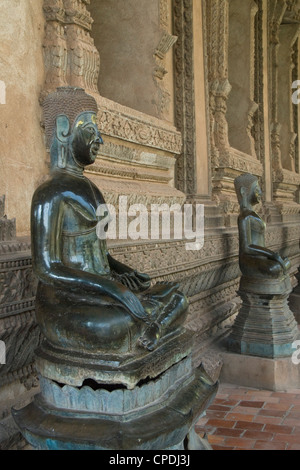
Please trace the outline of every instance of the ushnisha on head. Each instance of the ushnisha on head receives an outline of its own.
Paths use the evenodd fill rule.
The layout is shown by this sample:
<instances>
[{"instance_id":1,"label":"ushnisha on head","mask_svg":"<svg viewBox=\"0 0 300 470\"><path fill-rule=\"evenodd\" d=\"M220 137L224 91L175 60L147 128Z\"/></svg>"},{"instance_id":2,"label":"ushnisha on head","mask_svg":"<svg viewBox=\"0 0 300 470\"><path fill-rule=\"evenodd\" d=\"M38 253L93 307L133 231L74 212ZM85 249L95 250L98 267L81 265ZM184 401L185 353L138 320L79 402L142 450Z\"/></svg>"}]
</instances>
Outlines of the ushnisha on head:
<instances>
[{"instance_id":1,"label":"ushnisha on head","mask_svg":"<svg viewBox=\"0 0 300 470\"><path fill-rule=\"evenodd\" d=\"M45 99L43 104L46 139L47 148L50 148L51 160L52 169L69 167L82 169L87 165L94 163L99 147L103 142L97 126L97 104L94 98L86 93L82 88L72 87L60 87L54 92L48 95Z\"/></svg>"},{"instance_id":2,"label":"ushnisha on head","mask_svg":"<svg viewBox=\"0 0 300 470\"><path fill-rule=\"evenodd\" d=\"M262 194L258 178L250 173L245 174L241 175L235 179L234 183L237 196L239 203L241 208L245 208L260 203Z\"/></svg>"}]
</instances>

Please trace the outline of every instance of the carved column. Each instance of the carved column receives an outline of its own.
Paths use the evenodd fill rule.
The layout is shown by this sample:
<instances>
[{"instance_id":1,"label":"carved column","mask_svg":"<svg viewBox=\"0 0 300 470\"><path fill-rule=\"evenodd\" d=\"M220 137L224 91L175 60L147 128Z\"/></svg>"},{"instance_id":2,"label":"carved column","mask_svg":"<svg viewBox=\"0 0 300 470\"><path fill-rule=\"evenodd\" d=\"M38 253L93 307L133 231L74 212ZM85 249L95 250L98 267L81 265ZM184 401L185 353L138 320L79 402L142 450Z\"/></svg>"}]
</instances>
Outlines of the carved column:
<instances>
[{"instance_id":1,"label":"carved column","mask_svg":"<svg viewBox=\"0 0 300 470\"><path fill-rule=\"evenodd\" d=\"M280 134L281 146L282 167L288 170L295 171L295 140L297 136L295 132L294 126L293 105L291 96L293 70L295 66L294 59L294 52L293 48L299 34L299 24L282 24L279 29L279 38L280 44L278 54L279 63L278 74L278 108L280 111L280 118L281 130Z\"/></svg>"},{"instance_id":2,"label":"carved column","mask_svg":"<svg viewBox=\"0 0 300 470\"><path fill-rule=\"evenodd\" d=\"M271 72L272 79L271 84L271 143L273 167L273 198L282 221L292 221L299 212L299 205L297 201L297 193L300 182L300 176L295 171L295 157L296 153L295 142L297 137L292 106L292 89L294 61L295 57L294 46L299 34L299 27L297 14L294 3L281 0L269 3L270 52Z\"/></svg>"},{"instance_id":3,"label":"carved column","mask_svg":"<svg viewBox=\"0 0 300 470\"><path fill-rule=\"evenodd\" d=\"M178 157L176 165L176 174L177 188L187 194L196 194L196 187L195 170L196 162L195 139L195 111L194 88L193 53L194 52L193 33L193 0L174 0L174 33L178 38L175 48L175 99L176 103L175 118L175 125L181 131L183 139L183 149L182 154Z\"/></svg>"},{"instance_id":4,"label":"carved column","mask_svg":"<svg viewBox=\"0 0 300 470\"><path fill-rule=\"evenodd\" d=\"M247 25L247 30L235 44L236 21L241 15L241 4L235 0L213 0L205 2L207 34L208 75L210 102L209 116L211 138L210 143L212 167L212 187L213 199L223 211L226 225L236 225L238 209L233 182L238 172L249 172L261 176L263 167L256 157L253 136L253 120L257 107L254 101L254 44L254 17L258 6L252 1L243 2L242 9L244 13L243 20ZM238 104L233 106L240 89L242 96L242 100L238 99ZM246 56L246 62L238 67L235 64L235 60L245 60ZM234 129L234 123L242 128L240 130ZM236 146L235 141L231 142L231 136L236 136ZM229 41L233 43L233 47L229 48ZM240 79L241 84L237 83L236 76ZM247 143L243 146L237 143L241 142ZM232 131L230 135L230 125Z\"/></svg>"},{"instance_id":5,"label":"carved column","mask_svg":"<svg viewBox=\"0 0 300 470\"><path fill-rule=\"evenodd\" d=\"M235 0L230 0L229 7L229 20L230 24L229 33L229 80L232 86L232 90L228 100L228 112L227 116L229 125L229 140L232 147L239 150L252 157L256 157L255 144L254 139L252 134L254 121L254 116L258 109L258 105L254 100L255 49L255 17L258 11L258 4L253 0L249 0L242 2Z\"/></svg>"},{"instance_id":6,"label":"carved column","mask_svg":"<svg viewBox=\"0 0 300 470\"><path fill-rule=\"evenodd\" d=\"M90 35L93 20L87 10L87 6L91 0L44 0L44 11L46 19L46 27L44 45L44 51L46 75L45 88L43 96L59 87L68 85L81 87L90 93L98 93L97 87L100 64L99 54Z\"/></svg>"},{"instance_id":7,"label":"carved column","mask_svg":"<svg viewBox=\"0 0 300 470\"><path fill-rule=\"evenodd\" d=\"M229 149L228 132L228 124L226 116L228 97L232 88L228 80L228 36L229 32L228 28L229 24L228 16L229 12L229 7L228 0L212 0L205 3L206 9L207 31L208 78L209 82L210 104L211 147L212 155L212 163L217 167L219 163L219 155L223 153L225 149Z\"/></svg>"},{"instance_id":8,"label":"carved column","mask_svg":"<svg viewBox=\"0 0 300 470\"><path fill-rule=\"evenodd\" d=\"M273 170L276 171L282 168L281 158L280 137L280 125L278 121L278 109L277 105L278 87L278 59L279 37L279 27L286 9L286 4L284 0L269 0L269 15L270 21L269 25L270 45L271 76L271 142L273 166Z\"/></svg>"}]
</instances>

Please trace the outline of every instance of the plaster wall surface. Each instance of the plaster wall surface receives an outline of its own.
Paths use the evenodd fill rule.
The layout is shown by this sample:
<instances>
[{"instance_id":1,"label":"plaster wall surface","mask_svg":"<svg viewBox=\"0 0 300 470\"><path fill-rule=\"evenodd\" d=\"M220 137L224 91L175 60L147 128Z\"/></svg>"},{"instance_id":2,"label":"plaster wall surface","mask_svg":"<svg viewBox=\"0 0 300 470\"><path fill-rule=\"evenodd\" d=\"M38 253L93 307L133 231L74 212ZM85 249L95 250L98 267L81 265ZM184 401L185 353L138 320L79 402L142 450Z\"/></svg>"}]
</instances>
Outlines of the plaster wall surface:
<instances>
[{"instance_id":1,"label":"plaster wall surface","mask_svg":"<svg viewBox=\"0 0 300 470\"><path fill-rule=\"evenodd\" d=\"M37 98L41 92L44 82L43 47L44 27L43 0L1 0L1 10L6 12L0 15L0 80L2 84L2 90L0 104L0 192L6 196L6 215L10 218L16 218L17 224L17 236L29 235L30 204L33 192L47 173L46 162L46 154L41 123L41 109Z\"/></svg>"},{"instance_id":2,"label":"plaster wall surface","mask_svg":"<svg viewBox=\"0 0 300 470\"><path fill-rule=\"evenodd\" d=\"M172 51L168 51L165 58L165 67L166 77L156 78L157 67L155 52L163 36L163 31L159 21L160 15L159 0L153 0L127 0L124 4L124 0L95 0L88 6L94 21L91 35L100 54L100 71L98 85L100 95L121 104L150 115L164 118L173 122L173 105L171 97L172 89ZM170 97L167 104L161 102L166 99L162 96L161 82L164 83ZM167 29L171 30L171 20L169 16Z\"/></svg>"}]
</instances>

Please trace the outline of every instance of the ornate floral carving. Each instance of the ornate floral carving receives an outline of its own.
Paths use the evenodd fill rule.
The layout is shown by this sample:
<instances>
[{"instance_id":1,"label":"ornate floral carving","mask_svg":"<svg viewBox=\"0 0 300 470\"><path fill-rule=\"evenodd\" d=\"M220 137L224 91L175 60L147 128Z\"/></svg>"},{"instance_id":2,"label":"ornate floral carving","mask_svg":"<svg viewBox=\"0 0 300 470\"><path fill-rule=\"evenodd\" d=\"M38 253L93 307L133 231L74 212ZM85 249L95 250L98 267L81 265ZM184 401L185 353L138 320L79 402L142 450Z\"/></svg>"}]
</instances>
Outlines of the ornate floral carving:
<instances>
[{"instance_id":1,"label":"ornate floral carving","mask_svg":"<svg viewBox=\"0 0 300 470\"><path fill-rule=\"evenodd\" d=\"M128 115L122 114L119 112L99 106L98 122L100 131L104 134L107 135L120 138L124 140L160 149L165 150L174 154L179 154L181 150L182 142L181 136L179 132L165 129L144 121L138 119Z\"/></svg>"}]
</instances>

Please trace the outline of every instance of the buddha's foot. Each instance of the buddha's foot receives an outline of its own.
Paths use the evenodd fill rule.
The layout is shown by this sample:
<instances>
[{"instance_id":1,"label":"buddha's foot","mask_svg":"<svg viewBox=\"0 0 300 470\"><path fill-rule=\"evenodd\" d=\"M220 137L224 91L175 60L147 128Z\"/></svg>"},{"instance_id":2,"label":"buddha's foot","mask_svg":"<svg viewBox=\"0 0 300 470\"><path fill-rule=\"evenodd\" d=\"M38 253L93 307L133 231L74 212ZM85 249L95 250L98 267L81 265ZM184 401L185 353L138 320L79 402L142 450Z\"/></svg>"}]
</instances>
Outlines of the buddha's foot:
<instances>
[{"instance_id":1,"label":"buddha's foot","mask_svg":"<svg viewBox=\"0 0 300 470\"><path fill-rule=\"evenodd\" d=\"M138 341L139 345L150 351L153 351L156 347L160 338L160 328L158 324L154 322L149 326L147 328L144 333L139 339Z\"/></svg>"}]
</instances>

